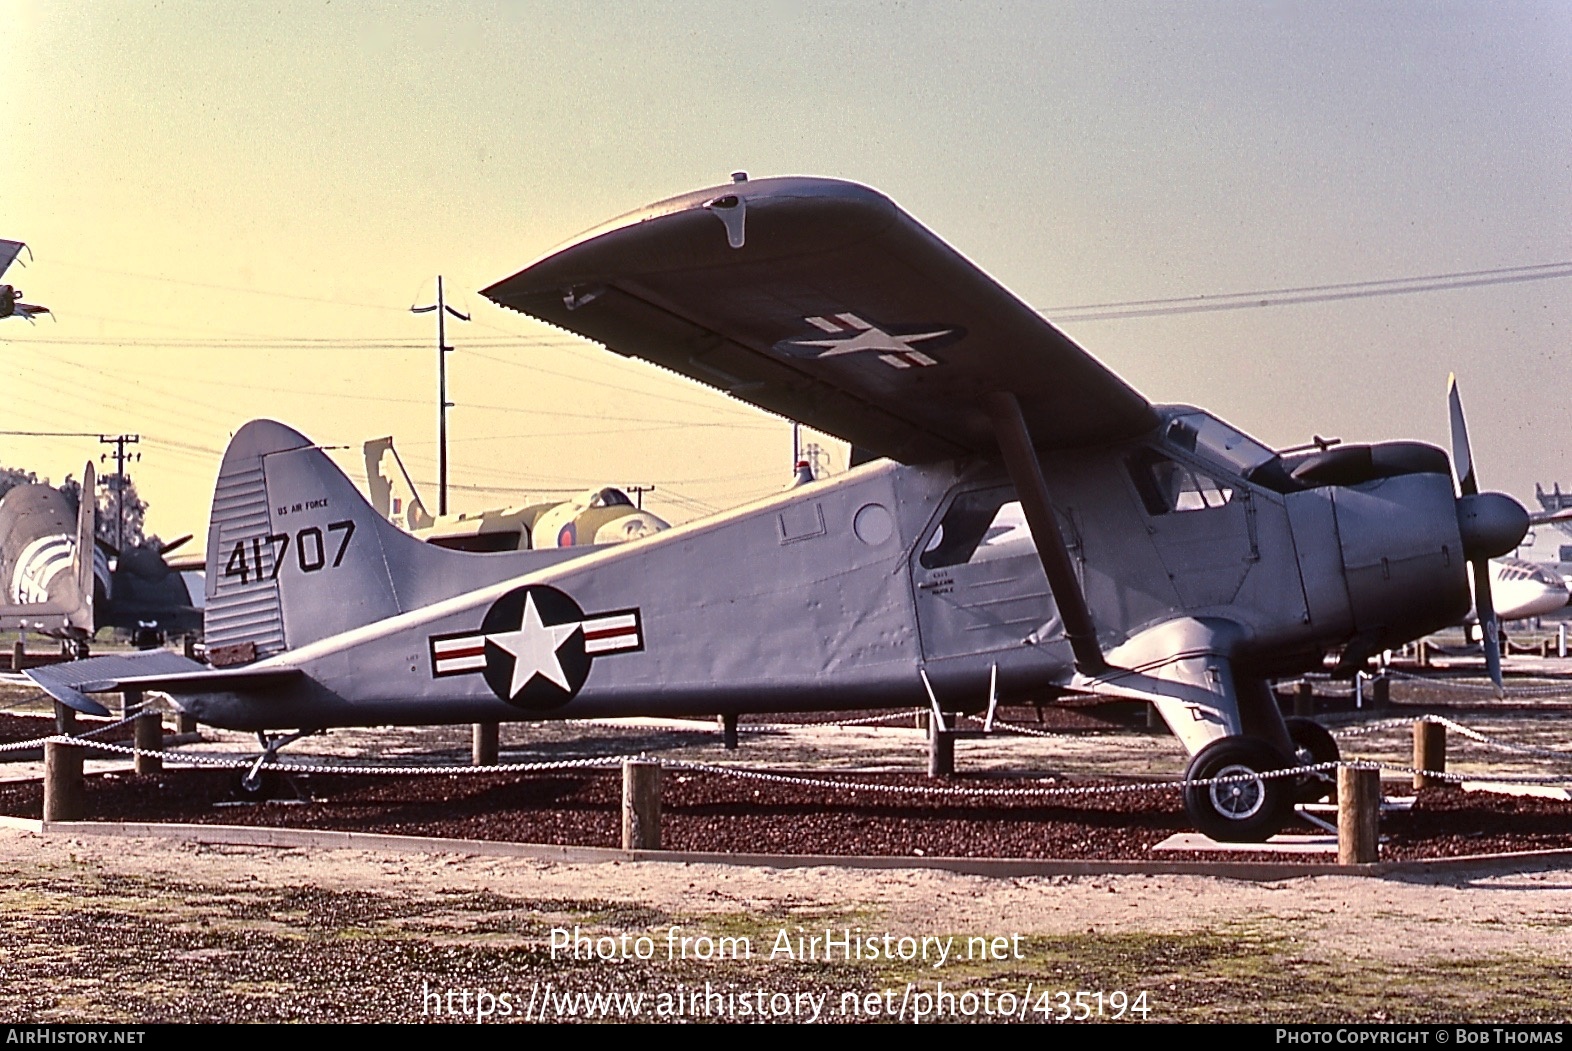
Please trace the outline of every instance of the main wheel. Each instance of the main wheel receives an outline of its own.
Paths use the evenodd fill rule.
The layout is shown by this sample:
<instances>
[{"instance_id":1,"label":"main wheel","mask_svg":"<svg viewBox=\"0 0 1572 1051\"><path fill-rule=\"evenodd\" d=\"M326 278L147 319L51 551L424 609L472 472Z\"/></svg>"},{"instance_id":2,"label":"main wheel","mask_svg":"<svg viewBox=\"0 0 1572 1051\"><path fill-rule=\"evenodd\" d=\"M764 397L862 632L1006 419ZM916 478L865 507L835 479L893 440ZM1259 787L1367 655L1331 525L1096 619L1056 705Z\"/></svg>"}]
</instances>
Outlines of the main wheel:
<instances>
[{"instance_id":1,"label":"main wheel","mask_svg":"<svg viewBox=\"0 0 1572 1051\"><path fill-rule=\"evenodd\" d=\"M1295 750L1295 765L1304 766L1339 762L1340 750L1332 734L1320 724L1310 719L1295 717L1286 720L1286 725ZM1295 802L1304 803L1315 802L1327 797L1335 788L1337 773L1333 770L1307 774L1296 782Z\"/></svg>"},{"instance_id":2,"label":"main wheel","mask_svg":"<svg viewBox=\"0 0 1572 1051\"><path fill-rule=\"evenodd\" d=\"M1257 778L1210 785L1187 785L1183 791L1187 814L1200 832L1219 842L1263 842L1280 830L1292 813L1295 785L1292 780ZM1216 778L1243 777L1285 768L1290 763L1275 747L1257 738L1230 736L1213 741L1192 757L1185 774L1186 782Z\"/></svg>"}]
</instances>

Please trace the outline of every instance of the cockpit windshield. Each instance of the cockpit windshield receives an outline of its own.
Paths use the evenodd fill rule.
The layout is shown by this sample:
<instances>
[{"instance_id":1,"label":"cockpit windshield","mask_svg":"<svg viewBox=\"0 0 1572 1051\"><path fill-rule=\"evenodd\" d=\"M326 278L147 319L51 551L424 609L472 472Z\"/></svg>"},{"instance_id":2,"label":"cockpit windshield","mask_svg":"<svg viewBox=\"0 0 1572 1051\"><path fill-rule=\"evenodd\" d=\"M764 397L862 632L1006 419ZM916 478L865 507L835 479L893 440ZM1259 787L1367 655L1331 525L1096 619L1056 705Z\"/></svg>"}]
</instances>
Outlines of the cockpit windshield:
<instances>
[{"instance_id":1,"label":"cockpit windshield","mask_svg":"<svg viewBox=\"0 0 1572 1051\"><path fill-rule=\"evenodd\" d=\"M1240 476L1246 476L1257 467L1277 457L1275 452L1219 420L1203 412L1195 411L1173 416L1163 431L1168 442L1183 450L1196 453L1207 459L1231 466Z\"/></svg>"}]
</instances>

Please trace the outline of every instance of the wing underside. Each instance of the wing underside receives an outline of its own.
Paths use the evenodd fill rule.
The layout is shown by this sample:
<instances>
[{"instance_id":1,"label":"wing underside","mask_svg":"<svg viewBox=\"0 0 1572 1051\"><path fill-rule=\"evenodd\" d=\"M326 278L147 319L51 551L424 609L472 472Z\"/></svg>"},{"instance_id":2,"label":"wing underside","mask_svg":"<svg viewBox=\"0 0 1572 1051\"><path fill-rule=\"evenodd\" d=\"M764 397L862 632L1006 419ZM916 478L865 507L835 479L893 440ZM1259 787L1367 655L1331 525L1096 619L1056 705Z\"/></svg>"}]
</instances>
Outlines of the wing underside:
<instances>
[{"instance_id":1,"label":"wing underside","mask_svg":"<svg viewBox=\"0 0 1572 1051\"><path fill-rule=\"evenodd\" d=\"M861 185L826 179L784 178L732 184L675 198L600 227L483 292L488 299L692 378L752 404L907 463L995 450L994 431L980 401L994 391L1014 392L1039 447L1070 447L1133 435L1156 424L1146 400L1020 300L882 195Z\"/></svg>"}]
</instances>

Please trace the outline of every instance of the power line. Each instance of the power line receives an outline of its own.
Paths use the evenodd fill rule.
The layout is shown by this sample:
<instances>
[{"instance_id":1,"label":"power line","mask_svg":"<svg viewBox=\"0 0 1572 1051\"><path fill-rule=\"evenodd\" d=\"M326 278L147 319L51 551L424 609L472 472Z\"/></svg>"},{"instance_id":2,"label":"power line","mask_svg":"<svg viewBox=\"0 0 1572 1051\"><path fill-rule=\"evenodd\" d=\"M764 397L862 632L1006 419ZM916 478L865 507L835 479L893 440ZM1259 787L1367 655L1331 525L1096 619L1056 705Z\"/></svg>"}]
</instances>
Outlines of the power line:
<instances>
[{"instance_id":1,"label":"power line","mask_svg":"<svg viewBox=\"0 0 1572 1051\"><path fill-rule=\"evenodd\" d=\"M1291 305L1390 296L1572 277L1572 261L1344 283L1158 299L1139 300L1037 309L1039 313L1054 320L1067 322L1127 319Z\"/></svg>"}]
</instances>

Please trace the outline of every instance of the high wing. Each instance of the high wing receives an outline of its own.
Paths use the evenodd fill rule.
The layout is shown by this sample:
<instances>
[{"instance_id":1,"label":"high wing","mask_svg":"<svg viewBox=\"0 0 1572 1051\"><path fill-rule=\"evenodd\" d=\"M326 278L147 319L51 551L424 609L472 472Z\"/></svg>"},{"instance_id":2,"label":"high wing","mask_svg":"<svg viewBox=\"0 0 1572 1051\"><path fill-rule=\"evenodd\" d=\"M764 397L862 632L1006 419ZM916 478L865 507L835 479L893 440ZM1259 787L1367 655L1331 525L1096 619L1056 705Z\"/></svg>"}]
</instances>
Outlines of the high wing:
<instances>
[{"instance_id":1,"label":"high wing","mask_svg":"<svg viewBox=\"0 0 1572 1051\"><path fill-rule=\"evenodd\" d=\"M981 402L991 392L1014 392L1038 447L1070 447L1129 436L1155 427L1157 418L1146 400L1041 316L880 193L858 184L829 179L792 177L738 182L673 198L594 229L482 293L495 302L600 342L613 351L659 364L753 404L849 441L872 453L912 463L996 450L995 429Z\"/></svg>"}]
</instances>

